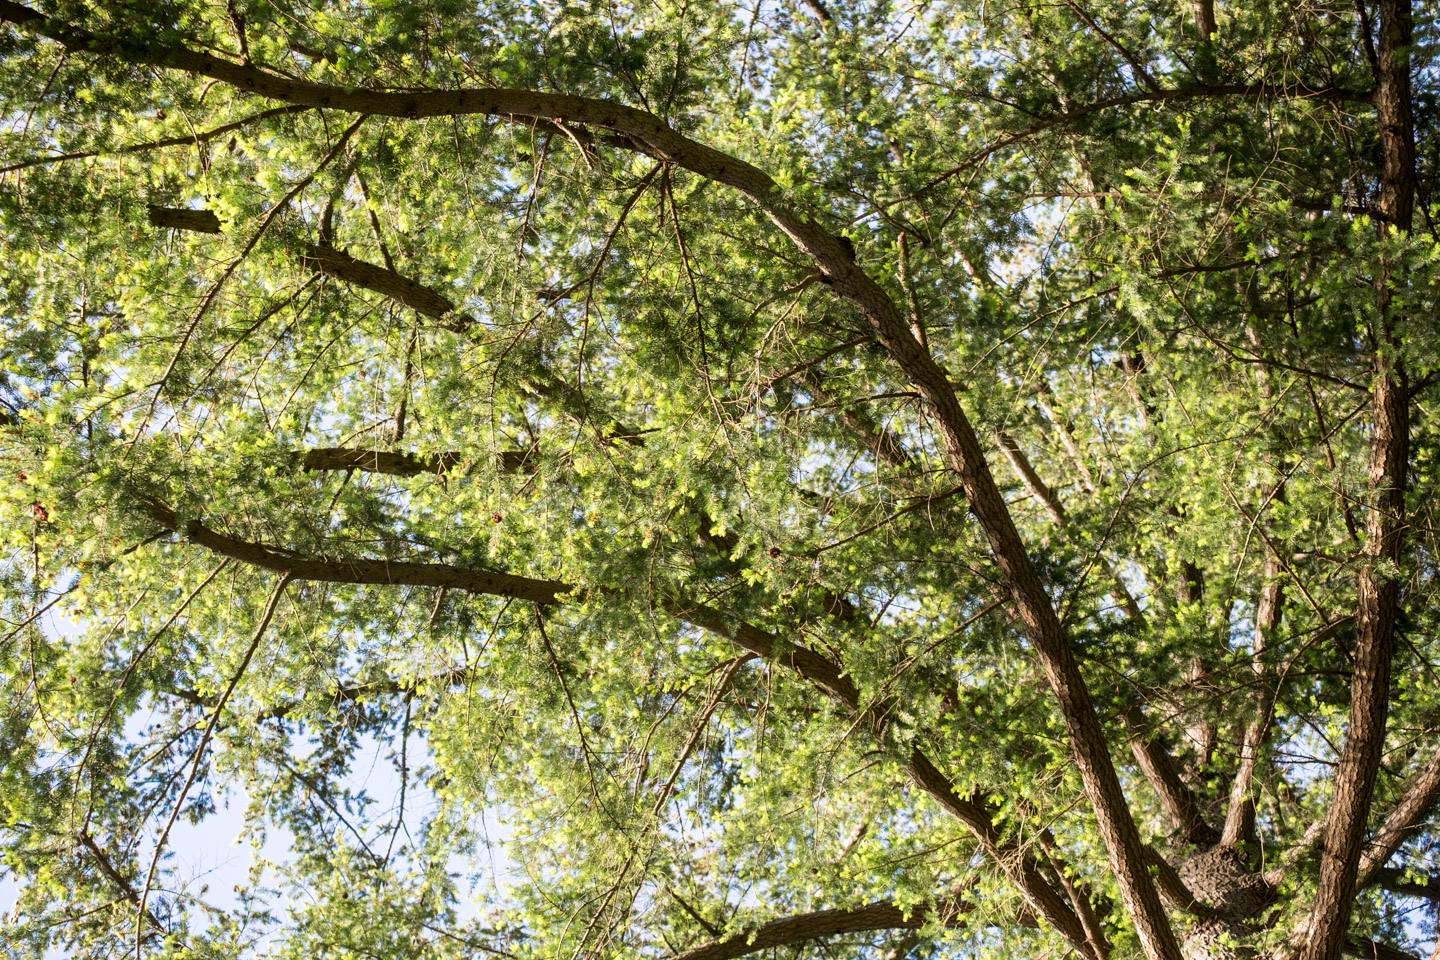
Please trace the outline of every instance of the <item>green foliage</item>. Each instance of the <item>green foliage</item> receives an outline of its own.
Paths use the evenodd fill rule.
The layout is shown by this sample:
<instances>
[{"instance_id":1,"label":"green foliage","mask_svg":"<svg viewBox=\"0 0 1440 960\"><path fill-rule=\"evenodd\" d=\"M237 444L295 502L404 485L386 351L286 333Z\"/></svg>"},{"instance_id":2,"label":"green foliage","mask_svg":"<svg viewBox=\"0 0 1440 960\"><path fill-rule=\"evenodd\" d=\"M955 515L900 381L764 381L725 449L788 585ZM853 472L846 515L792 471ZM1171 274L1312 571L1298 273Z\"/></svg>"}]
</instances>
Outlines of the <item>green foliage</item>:
<instances>
[{"instance_id":1,"label":"green foliage","mask_svg":"<svg viewBox=\"0 0 1440 960\"><path fill-rule=\"evenodd\" d=\"M1130 751L1142 735L1171 750L1206 816L1222 822L1258 689L1274 695L1275 724L1253 785L1252 866L1288 864L1268 925L1288 932L1303 918L1317 868L1306 830L1325 810L1350 703L1356 585L1366 554L1376 355L1414 389L1403 561L1372 568L1402 584L1389 729L1375 809L1389 809L1436 746L1435 391L1440 362L1433 20L1417 19L1418 214L1413 232L1377 227L1378 130L1370 102L1303 92L1374 86L1350 3L1225 5L1214 41L1200 41L1184 4L1073 4L830 2L823 22L797 4L174 2L38 5L51 22L86 32L88 46L0 27L0 325L0 585L0 874L18 883L6 957L663 957L797 913L891 902L920 922L832 936L833 956L1042 956L1067 948L973 835L905 771L916 753L931 758L962 796L987 796L997 843L1052 866L1094 903L1115 958L1141 954L1050 688L928 407L840 286L745 196L617 128L507 115L367 116L287 105L174 65L186 50L343 91L527 90L625 103L775 178L778 197L850 245L955 386L1083 671L1144 840L1178 863L1191 853ZM228 891L208 891L159 836L224 820L243 819L255 866ZM354 583L361 560L561 582L562 601L547 605L459 585ZM1359 894L1356 934L1412 945L1427 939L1412 896L1372 886ZM854 691L852 703L792 669L803 654L824 658ZM1257 650L1258 597L1282 582L1283 618ZM164 226L163 210L211 210L218 234ZM269 625L256 634L282 571L304 560L326 568L285 585ZM1433 862L1433 829L1409 838L1402 870ZM1046 487L1033 490L1007 461L998 436L1009 437ZM369 281L316 264L335 249L369 266ZM745 628L772 636L765 656L731 642ZM372 453L337 467L307 459L338 448ZM373 451L407 455L414 469L384 471ZM416 309L418 288L452 309ZM380 766L380 796L359 785Z\"/></svg>"}]
</instances>

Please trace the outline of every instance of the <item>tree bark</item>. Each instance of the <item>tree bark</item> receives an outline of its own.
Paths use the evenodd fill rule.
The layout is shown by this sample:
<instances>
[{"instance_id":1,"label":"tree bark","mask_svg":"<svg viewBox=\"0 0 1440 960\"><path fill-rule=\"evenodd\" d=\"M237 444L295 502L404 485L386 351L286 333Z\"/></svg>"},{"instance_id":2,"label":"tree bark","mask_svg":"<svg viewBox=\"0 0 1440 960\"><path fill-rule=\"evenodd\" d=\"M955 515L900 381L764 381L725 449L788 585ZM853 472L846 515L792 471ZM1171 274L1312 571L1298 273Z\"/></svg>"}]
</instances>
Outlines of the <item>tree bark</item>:
<instances>
[{"instance_id":1,"label":"tree bark","mask_svg":"<svg viewBox=\"0 0 1440 960\"><path fill-rule=\"evenodd\" d=\"M930 910L918 905L908 916L894 903L882 901L855 908L823 910L789 916L694 947L672 956L670 960L730 960L763 950L768 950L841 934L890 929L918 929L928 921ZM956 925L960 917L970 909L967 904L953 901L940 906L939 911L947 925Z\"/></svg>"},{"instance_id":2,"label":"tree bark","mask_svg":"<svg viewBox=\"0 0 1440 960\"><path fill-rule=\"evenodd\" d=\"M1316 896L1301 953L1302 960L1337 960L1345 945L1370 806L1384 745L1399 587L1397 577L1404 531L1404 499L1409 452L1409 386L1396 358L1386 355L1393 349L1391 305L1392 286L1398 279L1387 268L1381 280L1379 329L1372 332L1375 342L1374 429L1369 470L1372 503L1367 522L1364 563L1359 578L1356 645L1348 730L1335 779ZM1409 49L1413 38L1410 0L1381 0L1376 100L1380 132L1381 182L1378 210L1383 226L1408 234L1413 216L1415 180Z\"/></svg>"},{"instance_id":3,"label":"tree bark","mask_svg":"<svg viewBox=\"0 0 1440 960\"><path fill-rule=\"evenodd\" d=\"M329 559L295 554L265 545L241 540L211 529L199 519L182 518L167 506L151 500L143 507L155 522L185 539L218 554L261 569L290 574L292 579L351 584L433 586L464 590L528 601L544 605L556 603L573 588L562 582L521 577L499 572L471 570L450 565L365 558Z\"/></svg>"},{"instance_id":4,"label":"tree bark","mask_svg":"<svg viewBox=\"0 0 1440 960\"><path fill-rule=\"evenodd\" d=\"M1263 688L1265 672L1263 657L1272 644L1281 619L1283 606L1283 586L1280 580L1281 570L1277 559L1272 555L1267 557L1256 617L1256 626L1253 639L1252 668L1259 686L1251 701L1255 711L1252 721L1246 725L1241 747L1238 769L1233 780L1220 842L1227 846L1235 846L1254 831L1255 806L1251 787L1264 743L1269 732L1274 704L1273 692Z\"/></svg>"},{"instance_id":5,"label":"tree bark","mask_svg":"<svg viewBox=\"0 0 1440 960\"><path fill-rule=\"evenodd\" d=\"M1401 799L1369 842L1361 859L1357 877L1357 885L1364 886L1373 880L1413 830L1422 824L1440 799L1440 751L1438 751L1413 774Z\"/></svg>"}]
</instances>

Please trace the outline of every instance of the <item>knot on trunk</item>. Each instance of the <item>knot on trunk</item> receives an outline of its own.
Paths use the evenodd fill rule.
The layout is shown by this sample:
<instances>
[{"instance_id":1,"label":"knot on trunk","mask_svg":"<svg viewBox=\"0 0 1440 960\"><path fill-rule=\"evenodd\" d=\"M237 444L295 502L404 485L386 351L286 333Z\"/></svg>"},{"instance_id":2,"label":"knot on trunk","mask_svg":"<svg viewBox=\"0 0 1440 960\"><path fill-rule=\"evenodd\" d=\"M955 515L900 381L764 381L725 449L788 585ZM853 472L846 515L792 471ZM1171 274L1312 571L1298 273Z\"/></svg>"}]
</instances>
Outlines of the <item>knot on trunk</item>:
<instances>
[{"instance_id":1,"label":"knot on trunk","mask_svg":"<svg viewBox=\"0 0 1440 960\"><path fill-rule=\"evenodd\" d=\"M1182 862L1177 871L1193 895L1208 908L1206 917L1194 919L1183 935L1182 951L1187 960L1247 960L1257 955L1249 945L1261 925L1262 915L1274 900L1274 890L1261 876L1250 869L1244 858L1235 848L1216 845Z\"/></svg>"},{"instance_id":2,"label":"knot on trunk","mask_svg":"<svg viewBox=\"0 0 1440 960\"><path fill-rule=\"evenodd\" d=\"M1194 896L1221 918L1243 920L1257 917L1273 902L1274 892L1261 875L1252 871L1241 854L1235 848L1217 845L1182 862L1178 868L1180 876Z\"/></svg>"}]
</instances>

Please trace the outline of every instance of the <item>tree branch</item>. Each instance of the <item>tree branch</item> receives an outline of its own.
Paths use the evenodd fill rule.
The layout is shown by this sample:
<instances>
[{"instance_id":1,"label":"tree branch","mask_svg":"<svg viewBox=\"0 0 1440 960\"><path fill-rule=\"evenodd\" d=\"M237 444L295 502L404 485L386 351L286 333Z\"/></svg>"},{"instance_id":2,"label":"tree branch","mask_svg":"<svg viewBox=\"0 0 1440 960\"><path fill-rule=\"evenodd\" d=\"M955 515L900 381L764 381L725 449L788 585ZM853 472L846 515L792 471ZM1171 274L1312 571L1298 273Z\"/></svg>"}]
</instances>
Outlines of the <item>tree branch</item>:
<instances>
[{"instance_id":1,"label":"tree branch","mask_svg":"<svg viewBox=\"0 0 1440 960\"><path fill-rule=\"evenodd\" d=\"M1251 698L1255 713L1250 723L1246 725L1240 752L1239 764L1231 788L1225 821L1220 842L1228 846L1236 845L1254 830L1255 803L1251 793L1251 786L1264 742L1269 733L1274 705L1274 689L1266 689L1263 683L1265 675L1264 654L1272 645L1283 612L1283 586L1279 562L1272 553L1266 559L1264 579L1257 608L1253 645L1252 667L1258 681L1256 695Z\"/></svg>"},{"instance_id":2,"label":"tree branch","mask_svg":"<svg viewBox=\"0 0 1440 960\"><path fill-rule=\"evenodd\" d=\"M139 895L132 884L119 870L94 840L87 832L82 832L79 838L82 844L95 860L101 871L126 901L137 908L141 907ZM143 907L143 917L161 937L168 931L151 910Z\"/></svg>"},{"instance_id":3,"label":"tree branch","mask_svg":"<svg viewBox=\"0 0 1440 960\"><path fill-rule=\"evenodd\" d=\"M587 125L612 132L633 149L731 187L750 199L818 268L834 290L856 306L881 344L929 405L948 456L987 539L1054 694L1127 912L1133 918L1141 945L1150 960L1181 960L1178 943L1144 863L1143 846L1077 661L1048 594L1032 564L946 372L915 339L910 327L884 289L858 266L840 239L821 227L813 215L791 206L786 194L767 174L750 164L683 136L654 114L616 103L583 97L494 88L409 92L348 89L284 77L182 47L145 46L132 36L122 45L5 0L0 3L0 18L17 22L68 47L196 73L261 97L367 115L410 118L480 114ZM1194 93L1170 91L1148 95L1155 99Z\"/></svg>"},{"instance_id":4,"label":"tree branch","mask_svg":"<svg viewBox=\"0 0 1440 960\"><path fill-rule=\"evenodd\" d=\"M475 321L467 314L456 314L454 305L450 300L431 289L392 270L359 260L336 248L320 245L311 245L301 255L300 262L305 267L388 297L439 323L444 327L455 332L463 331Z\"/></svg>"},{"instance_id":5,"label":"tree branch","mask_svg":"<svg viewBox=\"0 0 1440 960\"><path fill-rule=\"evenodd\" d=\"M116 153L134 153L167 147L203 143L240 129L256 121L289 114L303 112L312 108L306 106L296 105L269 109L207 131L120 147ZM102 155L102 151L80 151L44 157L36 157L0 168L0 174L77 159L84 159ZM0 19L5 19L3 9L0 7Z\"/></svg>"},{"instance_id":6,"label":"tree branch","mask_svg":"<svg viewBox=\"0 0 1440 960\"><path fill-rule=\"evenodd\" d=\"M924 906L916 906L908 917L900 907L892 902L882 901L855 908L822 910L783 918L699 945L672 956L671 960L730 960L763 950L778 948L835 935L889 929L919 929L927 922L931 911ZM947 926L958 926L961 917L972 908L960 900L950 900L939 905L938 910Z\"/></svg>"},{"instance_id":7,"label":"tree branch","mask_svg":"<svg viewBox=\"0 0 1440 960\"><path fill-rule=\"evenodd\" d=\"M1374 426L1369 471L1372 500L1358 590L1356 644L1347 735L1335 778L1315 900L1303 937L1302 960L1337 960L1347 935L1371 801L1384 747L1399 591L1398 573L1405 528L1405 504L1410 436L1409 390L1405 375L1393 356L1393 266L1386 264L1380 284L1378 328L1371 328L1374 341L1386 348L1375 353L1373 398ZM1381 0L1376 102L1381 156L1379 215L1381 220L1408 234L1412 223L1416 182L1410 72L1412 33L1410 0Z\"/></svg>"},{"instance_id":8,"label":"tree branch","mask_svg":"<svg viewBox=\"0 0 1440 960\"><path fill-rule=\"evenodd\" d=\"M1359 937L1351 937L1346 939L1343 945L1343 953L1367 960L1419 960L1414 955L1378 941Z\"/></svg>"},{"instance_id":9,"label":"tree branch","mask_svg":"<svg viewBox=\"0 0 1440 960\"><path fill-rule=\"evenodd\" d=\"M1366 879L1360 886L1373 885L1392 893L1404 896L1422 898L1440 903L1440 876L1431 875L1420 881L1406 880L1407 871L1393 868L1383 868L1376 871L1373 876Z\"/></svg>"},{"instance_id":10,"label":"tree branch","mask_svg":"<svg viewBox=\"0 0 1440 960\"><path fill-rule=\"evenodd\" d=\"M430 586L445 587L545 604L558 603L560 595L570 592L573 587L557 581L533 579L498 572L471 570L444 564L421 563L362 558L335 559L304 556L261 544L239 540L211 529L198 519L182 518L167 506L153 501L144 504L145 510L155 522L186 540L216 553L262 569L290 574L294 580L356 584Z\"/></svg>"},{"instance_id":11,"label":"tree branch","mask_svg":"<svg viewBox=\"0 0 1440 960\"><path fill-rule=\"evenodd\" d=\"M300 461L305 470L350 470L404 477L411 477L428 474L441 475L448 473L464 461L463 454L453 451L445 452L429 457L422 457L404 452L339 447L335 448L317 448L305 451ZM501 472L509 474L536 472L538 452L533 450L500 451L499 464Z\"/></svg>"},{"instance_id":12,"label":"tree branch","mask_svg":"<svg viewBox=\"0 0 1440 960\"><path fill-rule=\"evenodd\" d=\"M1424 764L1414 772L1399 802L1387 817L1380 829L1372 836L1360 862L1357 875L1357 884L1363 886L1379 876L1384 866L1414 829L1422 825L1440 798L1440 749Z\"/></svg>"},{"instance_id":13,"label":"tree branch","mask_svg":"<svg viewBox=\"0 0 1440 960\"><path fill-rule=\"evenodd\" d=\"M1101 960L1091 946L1079 917L1044 877L1033 857L996 829L993 799L978 791L967 797L959 794L952 783L917 747L913 749L903 767L908 777L969 829L986 853L1018 887L1030 906L1085 956ZM671 599L663 607L679 619L724 638L749 651L788 668L820 688L840 704L858 713L862 708L859 690L838 666L808 648L782 640L744 621L736 622L705 605ZM883 722L876 717L874 733L883 739Z\"/></svg>"}]
</instances>

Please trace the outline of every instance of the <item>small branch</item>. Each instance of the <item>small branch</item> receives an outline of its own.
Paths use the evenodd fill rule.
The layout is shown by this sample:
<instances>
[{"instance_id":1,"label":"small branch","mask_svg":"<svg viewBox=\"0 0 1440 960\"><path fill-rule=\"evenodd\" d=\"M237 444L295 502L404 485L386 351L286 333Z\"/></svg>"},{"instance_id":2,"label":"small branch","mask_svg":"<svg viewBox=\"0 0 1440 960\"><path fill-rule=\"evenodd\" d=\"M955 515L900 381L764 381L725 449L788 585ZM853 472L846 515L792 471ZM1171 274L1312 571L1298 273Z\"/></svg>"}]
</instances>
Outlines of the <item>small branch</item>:
<instances>
[{"instance_id":1,"label":"small branch","mask_svg":"<svg viewBox=\"0 0 1440 960\"><path fill-rule=\"evenodd\" d=\"M403 452L338 447L334 448L317 448L305 451L301 457L301 465L306 470L326 471L349 470L404 477L447 474L464 461L464 455L455 451L444 452L430 457L422 457ZM531 475L537 470L538 450L499 451L498 460L500 472L508 474L526 473Z\"/></svg>"},{"instance_id":2,"label":"small branch","mask_svg":"<svg viewBox=\"0 0 1440 960\"><path fill-rule=\"evenodd\" d=\"M135 936L135 960L141 960L143 923L148 914L147 903L157 869L172 829L184 806L184 802L200 771L205 752L226 705L248 667L274 615L284 591L294 577L288 573L282 573L276 582L240 664L216 705L192 755L189 774L173 804L169 818L159 834L137 905Z\"/></svg>"},{"instance_id":3,"label":"small branch","mask_svg":"<svg viewBox=\"0 0 1440 960\"><path fill-rule=\"evenodd\" d=\"M1407 871L1393 868L1384 868L1376 871L1374 876L1368 879L1368 884L1380 887L1386 891L1403 896L1427 899L1440 904L1440 876L1430 875L1422 881L1406 880Z\"/></svg>"},{"instance_id":4,"label":"small branch","mask_svg":"<svg viewBox=\"0 0 1440 960\"><path fill-rule=\"evenodd\" d=\"M101 871L117 889L125 900L138 908L140 907L140 897L130 882L115 866L105 853L88 833L82 833L79 838L81 843L95 860ZM144 908L143 917L162 937L167 931L152 911Z\"/></svg>"},{"instance_id":5,"label":"small branch","mask_svg":"<svg viewBox=\"0 0 1440 960\"><path fill-rule=\"evenodd\" d=\"M801 4L817 19L824 23L829 23L832 19L831 14L821 0L801 0Z\"/></svg>"},{"instance_id":6,"label":"small branch","mask_svg":"<svg viewBox=\"0 0 1440 960\"><path fill-rule=\"evenodd\" d=\"M292 105L262 111L239 120L210 130L188 135L147 142L121 147L115 152L122 153L135 153L168 147L203 143L240 129L259 120L307 111L313 108L303 105ZM0 168L0 174L39 166L104 155L99 151L80 151L46 157L38 157Z\"/></svg>"},{"instance_id":7,"label":"small branch","mask_svg":"<svg viewBox=\"0 0 1440 960\"><path fill-rule=\"evenodd\" d=\"M1098 24L1076 0L1065 0L1066 4L1080 17L1082 21L1120 54L1147 88L1154 93L1163 92L1161 87L1139 61L1113 36Z\"/></svg>"},{"instance_id":8,"label":"small branch","mask_svg":"<svg viewBox=\"0 0 1440 960\"><path fill-rule=\"evenodd\" d=\"M301 255L300 262L305 267L388 297L439 323L447 329L458 333L473 324L473 318L465 314L456 314L453 302L433 290L390 269L359 260L342 251L332 247L315 245L307 248Z\"/></svg>"},{"instance_id":9,"label":"small branch","mask_svg":"<svg viewBox=\"0 0 1440 960\"><path fill-rule=\"evenodd\" d=\"M1256 694L1252 699L1253 718L1246 726L1240 752L1239 764L1231 787L1225 821L1220 842L1228 847L1236 845L1254 831L1255 802L1251 794L1251 786L1264 742L1269 733L1274 707L1275 687L1266 688L1264 684L1265 672L1264 655L1273 644L1283 611L1284 596L1280 565L1273 553L1266 559L1263 582L1257 607L1253 646L1252 668L1257 680Z\"/></svg>"}]
</instances>

